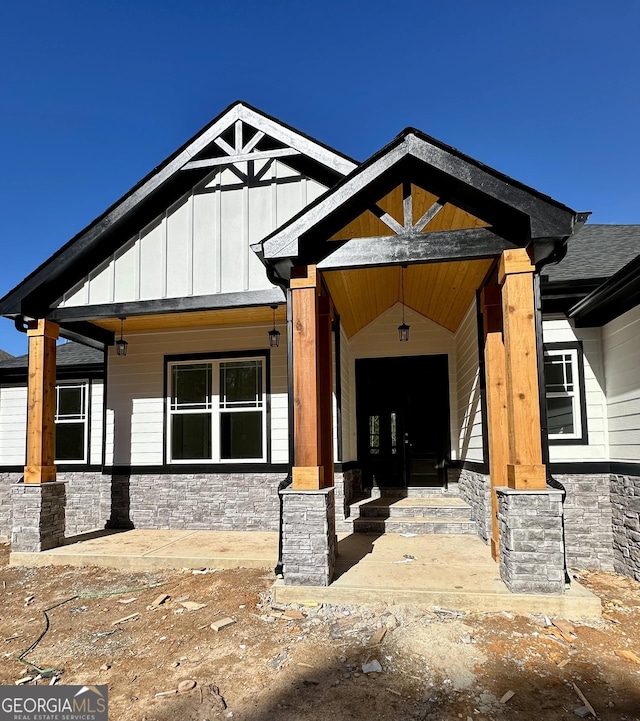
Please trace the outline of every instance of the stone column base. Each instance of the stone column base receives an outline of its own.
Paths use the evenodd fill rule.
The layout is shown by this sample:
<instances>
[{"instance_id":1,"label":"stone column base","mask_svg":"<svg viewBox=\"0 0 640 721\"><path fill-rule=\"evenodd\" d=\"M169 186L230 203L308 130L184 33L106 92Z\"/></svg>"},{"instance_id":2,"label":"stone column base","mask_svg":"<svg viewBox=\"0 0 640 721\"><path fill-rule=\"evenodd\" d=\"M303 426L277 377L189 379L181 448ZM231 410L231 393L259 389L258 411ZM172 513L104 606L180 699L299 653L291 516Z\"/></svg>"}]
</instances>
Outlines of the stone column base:
<instances>
[{"instance_id":1,"label":"stone column base","mask_svg":"<svg viewBox=\"0 0 640 721\"><path fill-rule=\"evenodd\" d=\"M518 490L497 486L499 528L500 532L500 576L511 592L522 593L563 594L565 581L564 566L564 543L562 521L562 491L548 488L544 490Z\"/></svg>"},{"instance_id":2,"label":"stone column base","mask_svg":"<svg viewBox=\"0 0 640 721\"><path fill-rule=\"evenodd\" d=\"M12 505L12 516L11 549L15 552L37 552L54 548L63 544L65 536L65 522L66 488L64 482L49 482L38 484L19 483L11 487Z\"/></svg>"},{"instance_id":3,"label":"stone column base","mask_svg":"<svg viewBox=\"0 0 640 721\"><path fill-rule=\"evenodd\" d=\"M281 492L283 501L282 559L285 585L328 586L334 577L336 552L335 511L334 488L302 491L288 488Z\"/></svg>"}]
</instances>

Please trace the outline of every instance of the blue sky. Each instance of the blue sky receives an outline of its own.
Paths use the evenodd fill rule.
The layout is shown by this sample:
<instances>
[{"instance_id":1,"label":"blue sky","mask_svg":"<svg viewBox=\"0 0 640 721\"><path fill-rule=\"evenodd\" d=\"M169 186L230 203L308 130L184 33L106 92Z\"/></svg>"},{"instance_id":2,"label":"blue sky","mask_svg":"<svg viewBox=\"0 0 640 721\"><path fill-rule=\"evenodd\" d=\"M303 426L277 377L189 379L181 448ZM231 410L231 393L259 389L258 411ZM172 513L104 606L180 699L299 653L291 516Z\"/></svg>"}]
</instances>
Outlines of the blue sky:
<instances>
[{"instance_id":1,"label":"blue sky","mask_svg":"<svg viewBox=\"0 0 640 721\"><path fill-rule=\"evenodd\" d=\"M242 99L357 159L365 159L407 126L414 126L578 210L593 210L592 223L640 223L640 8L637 0L534 2L453 0L447 2L324 0L320 3L256 0L174 0L37 0L26 3L7 2L0 4L0 238L4 251L0 271L0 296L4 294L232 101ZM0 320L0 347L17 354L27 351L24 337L5 319Z\"/></svg>"}]
</instances>

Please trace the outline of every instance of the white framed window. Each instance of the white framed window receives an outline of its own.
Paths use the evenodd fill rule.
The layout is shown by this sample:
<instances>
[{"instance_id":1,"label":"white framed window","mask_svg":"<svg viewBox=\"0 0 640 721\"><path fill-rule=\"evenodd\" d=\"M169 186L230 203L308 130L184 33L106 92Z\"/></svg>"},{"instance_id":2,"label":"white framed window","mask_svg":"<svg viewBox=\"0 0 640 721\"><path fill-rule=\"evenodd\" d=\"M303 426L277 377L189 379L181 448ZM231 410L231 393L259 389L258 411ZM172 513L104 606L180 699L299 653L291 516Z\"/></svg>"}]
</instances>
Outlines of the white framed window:
<instances>
[{"instance_id":1,"label":"white framed window","mask_svg":"<svg viewBox=\"0 0 640 721\"><path fill-rule=\"evenodd\" d=\"M547 426L549 439L561 443L586 443L586 428L583 363L582 350L579 344L555 344L545 346L544 357L544 368L547 411Z\"/></svg>"},{"instance_id":2,"label":"white framed window","mask_svg":"<svg viewBox=\"0 0 640 721\"><path fill-rule=\"evenodd\" d=\"M88 463L89 414L88 410L89 386L88 382L78 382L60 383L56 385L55 440L55 463Z\"/></svg>"},{"instance_id":3,"label":"white framed window","mask_svg":"<svg viewBox=\"0 0 640 721\"><path fill-rule=\"evenodd\" d=\"M266 462L267 451L266 357L247 356L175 361L168 362L167 423L167 459L169 463L223 462Z\"/></svg>"}]
</instances>

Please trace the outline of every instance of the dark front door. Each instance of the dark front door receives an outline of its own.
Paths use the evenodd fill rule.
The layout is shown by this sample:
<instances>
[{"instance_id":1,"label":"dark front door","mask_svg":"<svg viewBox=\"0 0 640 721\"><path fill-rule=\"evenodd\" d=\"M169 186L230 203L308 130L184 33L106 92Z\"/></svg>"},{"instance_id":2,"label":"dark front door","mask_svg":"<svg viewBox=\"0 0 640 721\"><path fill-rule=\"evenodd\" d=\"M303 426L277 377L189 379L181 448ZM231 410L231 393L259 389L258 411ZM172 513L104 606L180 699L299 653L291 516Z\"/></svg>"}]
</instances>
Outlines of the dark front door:
<instances>
[{"instance_id":1,"label":"dark front door","mask_svg":"<svg viewBox=\"0 0 640 721\"><path fill-rule=\"evenodd\" d=\"M446 355L433 355L396 358L356 359L356 402L358 445L358 460L362 467L364 487L440 486L446 484L446 468L450 451L448 361Z\"/></svg>"}]
</instances>

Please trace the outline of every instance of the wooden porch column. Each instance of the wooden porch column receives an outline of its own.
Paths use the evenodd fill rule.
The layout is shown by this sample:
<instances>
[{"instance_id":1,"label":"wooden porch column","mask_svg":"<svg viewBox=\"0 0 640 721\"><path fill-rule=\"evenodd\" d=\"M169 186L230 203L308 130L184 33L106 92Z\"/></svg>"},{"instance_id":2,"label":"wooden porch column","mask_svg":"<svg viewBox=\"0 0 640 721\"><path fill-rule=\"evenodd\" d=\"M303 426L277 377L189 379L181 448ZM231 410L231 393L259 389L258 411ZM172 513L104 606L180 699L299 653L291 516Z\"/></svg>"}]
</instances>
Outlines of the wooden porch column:
<instances>
[{"instance_id":1,"label":"wooden porch column","mask_svg":"<svg viewBox=\"0 0 640 721\"><path fill-rule=\"evenodd\" d=\"M505 250L501 257L498 272L498 280L502 287L503 333L505 355L509 453L507 468L508 487L516 489L546 489L546 469L542 461L539 395L533 279L534 267L525 249Z\"/></svg>"},{"instance_id":2,"label":"wooden porch column","mask_svg":"<svg viewBox=\"0 0 640 721\"><path fill-rule=\"evenodd\" d=\"M502 311L501 288L496 285L485 286L481 294L481 302L484 330L484 346L488 435L490 476L491 480L491 509L492 527L491 550L493 559L497 561L499 557L499 527L497 518L498 502L495 487L508 486L507 475L507 466L509 457L505 354L502 330Z\"/></svg>"},{"instance_id":3,"label":"wooden porch column","mask_svg":"<svg viewBox=\"0 0 640 721\"><path fill-rule=\"evenodd\" d=\"M331 407L331 322L328 298L322 297L315 266L298 269L290 281L292 309L294 428L293 490L316 490L333 485L332 428Z\"/></svg>"},{"instance_id":4,"label":"wooden porch column","mask_svg":"<svg viewBox=\"0 0 640 721\"><path fill-rule=\"evenodd\" d=\"M29 323L27 332L29 347L28 372L28 400L27 423L26 462L24 473L24 483L42 483L56 480L56 468L54 464L55 452L55 396L56 374L56 344L59 334L59 325L42 319Z\"/></svg>"}]
</instances>

